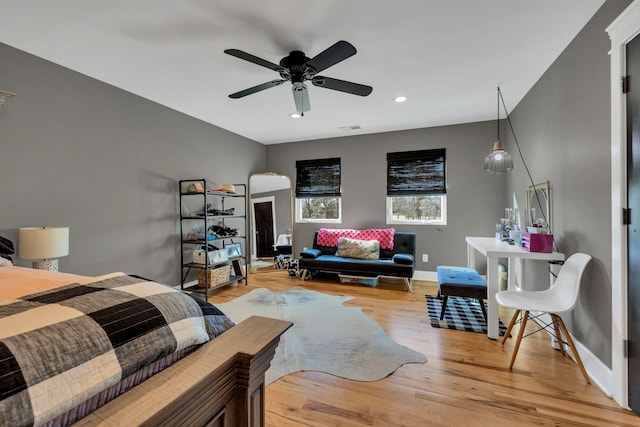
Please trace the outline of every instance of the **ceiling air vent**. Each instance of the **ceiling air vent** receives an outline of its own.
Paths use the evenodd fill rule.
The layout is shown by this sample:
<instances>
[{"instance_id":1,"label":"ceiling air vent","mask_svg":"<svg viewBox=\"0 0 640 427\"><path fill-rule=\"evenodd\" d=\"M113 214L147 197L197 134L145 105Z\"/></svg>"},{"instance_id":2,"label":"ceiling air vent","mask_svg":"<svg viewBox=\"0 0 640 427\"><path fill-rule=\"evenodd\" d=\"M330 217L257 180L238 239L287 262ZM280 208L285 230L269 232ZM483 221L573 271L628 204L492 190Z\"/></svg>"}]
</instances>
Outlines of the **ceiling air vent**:
<instances>
[{"instance_id":1,"label":"ceiling air vent","mask_svg":"<svg viewBox=\"0 0 640 427\"><path fill-rule=\"evenodd\" d=\"M360 130L362 126L358 125L352 125L350 126L343 126L339 127L339 130L344 131L349 131Z\"/></svg>"}]
</instances>

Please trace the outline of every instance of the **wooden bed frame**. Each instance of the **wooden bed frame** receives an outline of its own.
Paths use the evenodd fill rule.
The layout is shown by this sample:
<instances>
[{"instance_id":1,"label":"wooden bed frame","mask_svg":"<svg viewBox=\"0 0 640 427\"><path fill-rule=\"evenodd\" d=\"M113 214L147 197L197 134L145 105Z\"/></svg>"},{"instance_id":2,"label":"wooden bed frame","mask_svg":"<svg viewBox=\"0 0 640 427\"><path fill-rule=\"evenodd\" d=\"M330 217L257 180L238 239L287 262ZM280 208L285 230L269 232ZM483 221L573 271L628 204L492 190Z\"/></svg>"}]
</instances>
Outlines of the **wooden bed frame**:
<instances>
[{"instance_id":1,"label":"wooden bed frame","mask_svg":"<svg viewBox=\"0 0 640 427\"><path fill-rule=\"evenodd\" d=\"M179 361L108 403L74 425L81 426L159 425L220 426L230 427L241 426L262 427L265 421L264 406L264 396L265 392L264 375L272 360L281 335L292 326L291 322L262 317L252 316Z\"/></svg>"}]
</instances>

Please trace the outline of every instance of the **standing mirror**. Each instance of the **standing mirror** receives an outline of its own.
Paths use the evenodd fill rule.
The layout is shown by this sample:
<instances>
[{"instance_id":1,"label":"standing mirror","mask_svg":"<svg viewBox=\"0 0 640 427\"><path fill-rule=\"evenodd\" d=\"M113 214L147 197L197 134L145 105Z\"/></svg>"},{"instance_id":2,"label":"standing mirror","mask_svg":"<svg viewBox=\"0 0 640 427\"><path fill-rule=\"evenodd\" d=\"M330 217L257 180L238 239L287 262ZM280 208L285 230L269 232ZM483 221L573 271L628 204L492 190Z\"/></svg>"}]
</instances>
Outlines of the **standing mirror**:
<instances>
[{"instance_id":1,"label":"standing mirror","mask_svg":"<svg viewBox=\"0 0 640 427\"><path fill-rule=\"evenodd\" d=\"M549 180L544 182L528 186L526 198L527 206L527 226L537 226L548 227L550 233L552 233L552 221L551 198L551 189Z\"/></svg>"},{"instance_id":2,"label":"standing mirror","mask_svg":"<svg viewBox=\"0 0 640 427\"><path fill-rule=\"evenodd\" d=\"M251 259L248 271L253 273L275 269L275 260L278 255L291 255L293 251L293 210L292 181L290 176L268 172L264 173L252 174L249 178L249 186L250 232L249 240Z\"/></svg>"}]
</instances>

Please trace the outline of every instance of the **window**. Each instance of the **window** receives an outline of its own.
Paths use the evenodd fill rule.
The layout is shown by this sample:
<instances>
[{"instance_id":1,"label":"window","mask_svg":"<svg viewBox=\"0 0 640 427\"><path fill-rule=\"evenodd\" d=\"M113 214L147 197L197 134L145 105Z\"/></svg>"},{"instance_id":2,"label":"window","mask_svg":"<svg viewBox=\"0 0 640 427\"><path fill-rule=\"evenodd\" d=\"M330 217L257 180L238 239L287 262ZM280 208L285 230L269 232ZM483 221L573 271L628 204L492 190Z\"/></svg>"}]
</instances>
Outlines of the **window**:
<instances>
[{"instance_id":1,"label":"window","mask_svg":"<svg viewBox=\"0 0 640 427\"><path fill-rule=\"evenodd\" d=\"M340 158L329 158L327 159L296 161L296 222L308 222L341 223L341 165Z\"/></svg>"},{"instance_id":2,"label":"window","mask_svg":"<svg viewBox=\"0 0 640 427\"><path fill-rule=\"evenodd\" d=\"M387 224L425 224L446 225L446 149L441 149L387 153Z\"/></svg>"}]
</instances>

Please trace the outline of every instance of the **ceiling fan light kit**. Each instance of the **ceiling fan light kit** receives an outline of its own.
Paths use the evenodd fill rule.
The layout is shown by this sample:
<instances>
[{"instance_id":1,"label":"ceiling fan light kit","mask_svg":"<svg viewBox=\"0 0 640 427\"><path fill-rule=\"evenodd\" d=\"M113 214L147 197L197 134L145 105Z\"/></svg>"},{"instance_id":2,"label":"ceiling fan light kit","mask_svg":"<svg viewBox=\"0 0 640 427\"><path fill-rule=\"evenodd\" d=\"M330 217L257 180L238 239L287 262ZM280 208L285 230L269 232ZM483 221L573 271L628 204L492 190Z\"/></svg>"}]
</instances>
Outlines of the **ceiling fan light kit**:
<instances>
[{"instance_id":1,"label":"ceiling fan light kit","mask_svg":"<svg viewBox=\"0 0 640 427\"><path fill-rule=\"evenodd\" d=\"M320 72L352 56L357 52L354 46L345 41L339 41L311 59L301 51L296 50L292 51L277 64L271 62L237 49L228 49L223 52L227 54L278 72L281 79L267 82L229 95L233 100L277 86L287 81L292 82L292 91L297 112L303 117L305 111L310 111L310 104L308 88L305 82L309 81L315 86L361 96L368 96L373 90L372 86L316 75Z\"/></svg>"}]
</instances>

